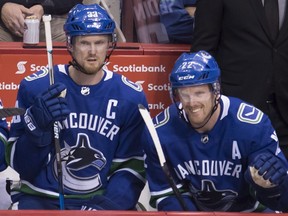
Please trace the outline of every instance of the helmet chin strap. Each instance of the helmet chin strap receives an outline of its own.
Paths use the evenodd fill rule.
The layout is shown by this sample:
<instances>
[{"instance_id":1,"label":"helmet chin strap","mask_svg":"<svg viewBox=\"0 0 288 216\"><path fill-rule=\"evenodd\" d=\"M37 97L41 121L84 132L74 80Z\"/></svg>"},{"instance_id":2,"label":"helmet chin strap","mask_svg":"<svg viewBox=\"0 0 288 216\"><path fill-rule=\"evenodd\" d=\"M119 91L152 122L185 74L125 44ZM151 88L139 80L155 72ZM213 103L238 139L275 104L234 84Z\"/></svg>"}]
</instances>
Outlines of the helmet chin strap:
<instances>
[{"instance_id":1,"label":"helmet chin strap","mask_svg":"<svg viewBox=\"0 0 288 216\"><path fill-rule=\"evenodd\" d=\"M69 65L71 65L77 70L85 74L88 74L84 68L78 63L72 55L71 53L72 59L72 61L69 61Z\"/></svg>"},{"instance_id":2,"label":"helmet chin strap","mask_svg":"<svg viewBox=\"0 0 288 216\"><path fill-rule=\"evenodd\" d=\"M189 119L185 114L183 108L181 108L177 107L177 108L179 112L179 117L181 118L194 129L196 130L199 129L203 128L209 121L217 109L219 104L220 96L217 100L217 98L215 98L215 103L212 109L208 118L203 125L202 125L198 127L193 127L189 120Z\"/></svg>"},{"instance_id":3,"label":"helmet chin strap","mask_svg":"<svg viewBox=\"0 0 288 216\"><path fill-rule=\"evenodd\" d=\"M117 43L118 42L114 41L116 39L111 39L113 40L112 43L112 47L110 53L107 55L106 56L104 63L104 65L109 61L110 57L111 56L113 52L116 47Z\"/></svg>"}]
</instances>

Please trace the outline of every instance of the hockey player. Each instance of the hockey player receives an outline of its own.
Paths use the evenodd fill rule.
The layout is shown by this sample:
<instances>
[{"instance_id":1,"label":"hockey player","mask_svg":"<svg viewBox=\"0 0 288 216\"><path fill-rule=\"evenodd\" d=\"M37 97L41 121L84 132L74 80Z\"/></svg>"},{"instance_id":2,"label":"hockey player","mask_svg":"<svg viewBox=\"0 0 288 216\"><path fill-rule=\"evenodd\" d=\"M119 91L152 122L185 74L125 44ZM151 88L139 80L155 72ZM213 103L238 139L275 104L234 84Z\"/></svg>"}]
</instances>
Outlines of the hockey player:
<instances>
[{"instance_id":1,"label":"hockey player","mask_svg":"<svg viewBox=\"0 0 288 216\"><path fill-rule=\"evenodd\" d=\"M172 211L183 210L183 205L190 211L211 211L244 212L283 210L283 206L278 202L279 195L288 193L287 163L283 154L279 148L277 136L268 117L255 107L239 99L225 96L220 94L220 69L212 56L203 50L196 53L183 53L176 62L170 75L172 105L159 114L153 119L166 160L178 189L181 194L180 198L174 195L164 173L161 168L152 138L145 147L147 170L147 178L151 193L151 204L159 210ZM181 201L181 196L184 200L184 205ZM269 206L270 210L263 205Z\"/></svg>"},{"instance_id":2,"label":"hockey player","mask_svg":"<svg viewBox=\"0 0 288 216\"><path fill-rule=\"evenodd\" d=\"M130 81L125 77L108 70L105 64L108 62L111 52L110 47L112 39L112 48L116 43L114 35L115 24L106 11L98 5L82 5L78 4L69 13L64 27L67 37L67 48L72 58L71 64L54 66L54 74L55 84L49 87L49 79L48 70L45 69L26 77L21 82L17 98L19 106L28 110L25 115L12 123L9 142L10 164L20 175L21 187L12 189L12 209L59 209L59 179L55 154L53 130L53 122L58 121L60 129L60 138L63 181L64 195L64 209L83 210L125 210L134 209L145 183L144 172L143 146L138 136L143 130L145 125L138 110L138 104L142 103L148 108L147 100L141 87Z\"/></svg>"}]
</instances>

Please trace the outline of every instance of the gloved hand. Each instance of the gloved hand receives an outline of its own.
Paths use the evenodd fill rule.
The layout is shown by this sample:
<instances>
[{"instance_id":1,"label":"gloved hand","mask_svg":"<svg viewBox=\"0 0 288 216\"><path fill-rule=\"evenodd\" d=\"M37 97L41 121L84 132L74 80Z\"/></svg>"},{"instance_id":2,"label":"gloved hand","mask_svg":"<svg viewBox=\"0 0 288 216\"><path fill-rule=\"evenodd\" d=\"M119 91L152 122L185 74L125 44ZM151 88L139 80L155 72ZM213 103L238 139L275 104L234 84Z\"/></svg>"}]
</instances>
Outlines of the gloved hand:
<instances>
[{"instance_id":1,"label":"gloved hand","mask_svg":"<svg viewBox=\"0 0 288 216\"><path fill-rule=\"evenodd\" d=\"M35 102L30 108L28 108L24 116L25 121L28 128L31 132L39 128L44 131L51 129L52 124L56 121L60 121L65 120L70 112L65 97L62 96L61 93L66 91L66 86L61 83L57 83L49 86L48 90L42 93L36 97Z\"/></svg>"},{"instance_id":2,"label":"gloved hand","mask_svg":"<svg viewBox=\"0 0 288 216\"><path fill-rule=\"evenodd\" d=\"M245 176L248 181L252 179L254 183L261 187L265 188L269 188L274 187L281 184L284 180L287 175L287 168L285 164L276 156L270 153L266 153L258 155L250 165L248 170L246 171Z\"/></svg>"}]
</instances>

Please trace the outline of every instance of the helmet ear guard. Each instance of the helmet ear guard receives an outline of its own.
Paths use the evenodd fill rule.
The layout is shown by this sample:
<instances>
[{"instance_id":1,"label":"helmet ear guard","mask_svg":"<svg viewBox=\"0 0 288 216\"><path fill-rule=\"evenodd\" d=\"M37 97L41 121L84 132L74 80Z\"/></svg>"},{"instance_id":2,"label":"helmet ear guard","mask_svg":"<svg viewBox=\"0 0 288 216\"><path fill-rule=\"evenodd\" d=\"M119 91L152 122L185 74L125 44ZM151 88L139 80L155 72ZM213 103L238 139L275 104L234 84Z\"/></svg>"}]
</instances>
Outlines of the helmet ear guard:
<instances>
[{"instance_id":1,"label":"helmet ear guard","mask_svg":"<svg viewBox=\"0 0 288 216\"><path fill-rule=\"evenodd\" d=\"M220 84L219 80L213 83L212 84L212 90L215 95L220 95L221 89L220 91L221 87L220 89Z\"/></svg>"},{"instance_id":2,"label":"helmet ear guard","mask_svg":"<svg viewBox=\"0 0 288 216\"><path fill-rule=\"evenodd\" d=\"M117 34L114 32L112 35L112 43L117 43L118 38L117 40Z\"/></svg>"}]
</instances>

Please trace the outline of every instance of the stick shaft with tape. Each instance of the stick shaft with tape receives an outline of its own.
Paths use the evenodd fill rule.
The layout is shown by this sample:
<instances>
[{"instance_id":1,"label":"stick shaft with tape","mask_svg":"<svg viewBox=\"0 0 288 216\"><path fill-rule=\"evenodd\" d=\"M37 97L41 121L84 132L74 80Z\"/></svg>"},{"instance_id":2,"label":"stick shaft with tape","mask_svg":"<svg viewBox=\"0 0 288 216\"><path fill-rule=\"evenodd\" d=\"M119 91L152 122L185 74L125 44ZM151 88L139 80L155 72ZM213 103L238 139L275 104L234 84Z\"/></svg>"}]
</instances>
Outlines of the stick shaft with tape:
<instances>
[{"instance_id":1,"label":"stick shaft with tape","mask_svg":"<svg viewBox=\"0 0 288 216\"><path fill-rule=\"evenodd\" d=\"M58 184L59 190L59 199L60 209L63 210L65 209L64 204L64 194L63 175L61 159L61 151L59 137L59 128L58 121L55 121L53 126L54 134L54 140L56 156L57 168L58 180L59 186ZM50 23L51 19L51 15L45 15L42 17L44 24L45 30L46 46L48 61L48 69L49 73L50 85L54 85L54 80L53 59L53 49L52 42L51 25Z\"/></svg>"}]
</instances>

